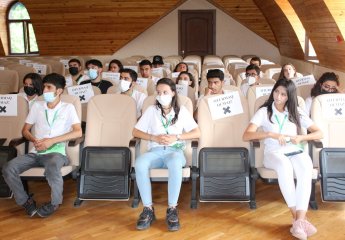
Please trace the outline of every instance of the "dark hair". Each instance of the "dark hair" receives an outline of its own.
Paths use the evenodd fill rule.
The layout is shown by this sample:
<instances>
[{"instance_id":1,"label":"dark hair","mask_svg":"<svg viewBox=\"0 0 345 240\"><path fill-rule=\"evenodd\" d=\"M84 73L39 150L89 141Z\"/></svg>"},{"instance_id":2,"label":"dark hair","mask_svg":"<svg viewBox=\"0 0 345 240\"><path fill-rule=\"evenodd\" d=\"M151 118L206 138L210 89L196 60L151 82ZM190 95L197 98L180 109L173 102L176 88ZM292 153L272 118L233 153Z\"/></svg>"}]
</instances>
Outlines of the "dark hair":
<instances>
[{"instance_id":1,"label":"dark hair","mask_svg":"<svg viewBox=\"0 0 345 240\"><path fill-rule=\"evenodd\" d=\"M291 63L287 63L283 65L281 69L280 76L279 74L279 79L284 78L285 78L284 73L284 67L289 65L293 67L292 68L296 71L295 72L294 78L295 77L297 76L297 72L295 66Z\"/></svg>"},{"instance_id":2,"label":"dark hair","mask_svg":"<svg viewBox=\"0 0 345 240\"><path fill-rule=\"evenodd\" d=\"M325 72L314 85L312 89L311 90L311 97L315 97L321 94L321 87L324 82L328 81L332 81L336 82L337 86L339 86L339 80L337 75L333 72Z\"/></svg>"},{"instance_id":3,"label":"dark hair","mask_svg":"<svg viewBox=\"0 0 345 240\"><path fill-rule=\"evenodd\" d=\"M138 75L134 70L126 68L122 68L121 70L120 68L120 73L129 73L130 76L133 82L136 82Z\"/></svg>"},{"instance_id":4,"label":"dark hair","mask_svg":"<svg viewBox=\"0 0 345 240\"><path fill-rule=\"evenodd\" d=\"M222 82L224 79L224 72L219 69L210 69L207 73L206 77L207 79L212 78L219 78Z\"/></svg>"},{"instance_id":5,"label":"dark hair","mask_svg":"<svg viewBox=\"0 0 345 240\"><path fill-rule=\"evenodd\" d=\"M186 71L181 71L183 72L180 72L177 78L177 83L179 79L180 81L180 76L183 74L185 74L189 76L190 81L192 81L191 85L190 85L193 89L195 86L195 81L194 76L190 73Z\"/></svg>"},{"instance_id":6,"label":"dark hair","mask_svg":"<svg viewBox=\"0 0 345 240\"><path fill-rule=\"evenodd\" d=\"M69 65L71 62L75 62L79 64L80 67L81 65L81 63L79 59L73 58L69 60L68 63Z\"/></svg>"},{"instance_id":7,"label":"dark hair","mask_svg":"<svg viewBox=\"0 0 345 240\"><path fill-rule=\"evenodd\" d=\"M173 72L177 72L178 67L183 64L186 65L186 71L190 70L188 68L188 64L184 62L179 62L181 63L178 63L175 67Z\"/></svg>"},{"instance_id":8,"label":"dark hair","mask_svg":"<svg viewBox=\"0 0 345 240\"><path fill-rule=\"evenodd\" d=\"M263 107L267 107L267 111L268 117L271 123L273 123L272 120L272 116L273 112L272 108L272 104L274 104L274 99L273 95L276 89L280 86L284 87L286 90L288 99L284 107L287 107L288 111L289 120L296 125L298 134L301 134L301 130L300 115L298 111L298 103L296 87L293 81L288 80L284 78L282 78L277 81L274 86L268 99L260 108Z\"/></svg>"},{"instance_id":9,"label":"dark hair","mask_svg":"<svg viewBox=\"0 0 345 240\"><path fill-rule=\"evenodd\" d=\"M36 94L39 96L43 94L43 84L42 79L40 75L36 73L29 73L25 75L23 79L23 82L24 84L26 79L31 79L32 81L33 86L36 91Z\"/></svg>"},{"instance_id":10,"label":"dark hair","mask_svg":"<svg viewBox=\"0 0 345 240\"><path fill-rule=\"evenodd\" d=\"M123 64L121 63L122 62L116 59L114 59L109 62L108 71L110 71L111 64L114 63L119 67L120 71L123 69Z\"/></svg>"},{"instance_id":11,"label":"dark hair","mask_svg":"<svg viewBox=\"0 0 345 240\"><path fill-rule=\"evenodd\" d=\"M157 86L161 84L163 84L168 85L173 92L175 92L175 94L172 99L171 106L174 110L175 114L174 118L171 120L171 124L175 124L178 119L178 115L180 110L180 108L177 101L177 96L176 85L171 79L167 78L161 78L157 83L156 87ZM156 107L160 109L161 109L162 116L166 117L165 116L163 109L160 103L156 100Z\"/></svg>"},{"instance_id":12,"label":"dark hair","mask_svg":"<svg viewBox=\"0 0 345 240\"><path fill-rule=\"evenodd\" d=\"M246 67L246 72L250 70L255 70L258 76L260 76L260 71L261 71L259 67L258 66L254 64L251 64Z\"/></svg>"},{"instance_id":13,"label":"dark hair","mask_svg":"<svg viewBox=\"0 0 345 240\"><path fill-rule=\"evenodd\" d=\"M92 64L93 65L94 65L100 68L103 68L103 64L101 63L102 62L96 59L90 59L92 60L88 60L85 64L86 68L88 68L88 65Z\"/></svg>"},{"instance_id":14,"label":"dark hair","mask_svg":"<svg viewBox=\"0 0 345 240\"><path fill-rule=\"evenodd\" d=\"M261 61L260 57L256 56L255 56L251 58L250 62L254 61L258 61L259 62L259 66L261 66Z\"/></svg>"},{"instance_id":15,"label":"dark hair","mask_svg":"<svg viewBox=\"0 0 345 240\"><path fill-rule=\"evenodd\" d=\"M65 77L59 74L55 73L53 73L46 75L43 79L43 84L45 83L49 83L54 85L57 89L62 88L60 89L64 89L66 85L66 82Z\"/></svg>"},{"instance_id":16,"label":"dark hair","mask_svg":"<svg viewBox=\"0 0 345 240\"><path fill-rule=\"evenodd\" d=\"M145 65L149 65L152 69L152 65L151 61L150 61L146 59L142 60L139 64L139 67L141 67Z\"/></svg>"}]
</instances>

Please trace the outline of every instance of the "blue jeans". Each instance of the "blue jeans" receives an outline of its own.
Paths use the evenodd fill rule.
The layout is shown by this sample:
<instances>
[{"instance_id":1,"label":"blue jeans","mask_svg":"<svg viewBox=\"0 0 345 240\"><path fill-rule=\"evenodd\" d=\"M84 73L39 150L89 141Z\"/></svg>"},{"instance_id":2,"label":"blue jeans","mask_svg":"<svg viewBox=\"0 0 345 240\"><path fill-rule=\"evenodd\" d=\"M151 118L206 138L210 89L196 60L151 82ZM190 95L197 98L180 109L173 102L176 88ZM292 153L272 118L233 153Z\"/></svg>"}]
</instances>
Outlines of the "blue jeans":
<instances>
[{"instance_id":1,"label":"blue jeans","mask_svg":"<svg viewBox=\"0 0 345 240\"><path fill-rule=\"evenodd\" d=\"M59 153L51 153L42 155L31 153L19 156L6 163L3 167L2 172L4 178L9 187L12 191L17 204L22 205L27 201L28 195L24 189L20 176L20 174L29 169L35 167L45 167L45 176L51 189L51 204L56 205L61 204L63 199L62 192L63 194L63 179L61 173L61 168L66 165L68 165L69 161L67 157Z\"/></svg>"},{"instance_id":2,"label":"blue jeans","mask_svg":"<svg viewBox=\"0 0 345 240\"><path fill-rule=\"evenodd\" d=\"M161 168L167 168L169 172L168 183L168 202L169 206L176 206L177 204L182 182L182 167L186 164L186 160L184 154L182 150L178 150L171 147L156 147L141 155L136 159L135 166L136 176L136 180L138 187L144 206L152 206L152 193L150 177L150 169Z\"/></svg>"}]
</instances>

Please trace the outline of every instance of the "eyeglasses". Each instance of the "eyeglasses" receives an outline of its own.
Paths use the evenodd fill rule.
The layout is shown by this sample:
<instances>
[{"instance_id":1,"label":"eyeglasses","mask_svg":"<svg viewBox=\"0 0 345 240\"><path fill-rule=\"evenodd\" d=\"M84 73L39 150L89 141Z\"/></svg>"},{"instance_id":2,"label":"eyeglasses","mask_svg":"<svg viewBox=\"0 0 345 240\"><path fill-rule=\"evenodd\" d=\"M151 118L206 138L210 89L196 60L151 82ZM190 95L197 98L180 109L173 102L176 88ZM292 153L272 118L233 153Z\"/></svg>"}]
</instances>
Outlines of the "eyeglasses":
<instances>
[{"instance_id":1,"label":"eyeglasses","mask_svg":"<svg viewBox=\"0 0 345 240\"><path fill-rule=\"evenodd\" d=\"M336 92L337 90L337 88L335 87L330 86L326 84L327 85L322 85L322 88L327 91L330 92Z\"/></svg>"},{"instance_id":2,"label":"eyeglasses","mask_svg":"<svg viewBox=\"0 0 345 240\"><path fill-rule=\"evenodd\" d=\"M245 75L246 77L253 76L251 77L255 77L258 75L255 73L246 73Z\"/></svg>"}]
</instances>

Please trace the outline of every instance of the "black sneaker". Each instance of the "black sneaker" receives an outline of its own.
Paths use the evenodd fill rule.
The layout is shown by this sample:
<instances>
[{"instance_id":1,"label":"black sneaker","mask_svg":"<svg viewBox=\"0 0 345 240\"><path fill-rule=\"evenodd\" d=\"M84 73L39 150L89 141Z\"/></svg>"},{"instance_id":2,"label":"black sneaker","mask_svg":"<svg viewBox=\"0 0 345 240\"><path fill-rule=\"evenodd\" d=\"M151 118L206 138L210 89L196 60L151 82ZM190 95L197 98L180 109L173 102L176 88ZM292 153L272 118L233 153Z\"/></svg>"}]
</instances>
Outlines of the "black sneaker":
<instances>
[{"instance_id":1,"label":"black sneaker","mask_svg":"<svg viewBox=\"0 0 345 240\"><path fill-rule=\"evenodd\" d=\"M140 215L136 225L136 228L139 230L144 230L150 227L150 226L154 220L156 220L155 214L154 212L154 208L144 207L144 208L141 214Z\"/></svg>"},{"instance_id":2,"label":"black sneaker","mask_svg":"<svg viewBox=\"0 0 345 240\"><path fill-rule=\"evenodd\" d=\"M50 202L48 203L43 204L39 209L38 207L37 214L41 217L47 217L51 215L57 210L59 206L57 205L52 205Z\"/></svg>"},{"instance_id":3,"label":"black sneaker","mask_svg":"<svg viewBox=\"0 0 345 240\"><path fill-rule=\"evenodd\" d=\"M168 230L171 231L176 231L180 229L180 225L178 215L178 211L176 207L169 207L167 210L166 222L168 226Z\"/></svg>"},{"instance_id":4,"label":"black sneaker","mask_svg":"<svg viewBox=\"0 0 345 240\"><path fill-rule=\"evenodd\" d=\"M31 195L27 200L22 206L24 207L27 214L28 215L31 217L32 217L36 214L37 210L36 203L31 197Z\"/></svg>"}]
</instances>

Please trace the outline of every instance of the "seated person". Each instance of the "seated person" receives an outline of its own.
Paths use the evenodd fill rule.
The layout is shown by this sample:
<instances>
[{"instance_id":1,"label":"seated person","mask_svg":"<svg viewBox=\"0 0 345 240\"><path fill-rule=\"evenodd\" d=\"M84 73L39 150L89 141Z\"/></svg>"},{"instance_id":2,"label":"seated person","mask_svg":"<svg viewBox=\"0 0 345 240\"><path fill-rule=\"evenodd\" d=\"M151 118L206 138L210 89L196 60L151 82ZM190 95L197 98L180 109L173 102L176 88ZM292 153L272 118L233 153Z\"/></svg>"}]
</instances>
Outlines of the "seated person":
<instances>
[{"instance_id":1,"label":"seated person","mask_svg":"<svg viewBox=\"0 0 345 240\"><path fill-rule=\"evenodd\" d=\"M164 68L165 71L167 75L170 75L171 74L171 70L168 68L164 66L164 64L162 56L157 55L153 57L153 63L152 61L153 68Z\"/></svg>"},{"instance_id":2,"label":"seated person","mask_svg":"<svg viewBox=\"0 0 345 240\"><path fill-rule=\"evenodd\" d=\"M42 79L40 75L36 73L29 73L24 76L23 81L24 88L24 92L21 92L17 95L21 96L26 99L29 105L29 109L31 109L32 106L35 101L36 101L37 97L43 94L43 86Z\"/></svg>"},{"instance_id":3,"label":"seated person","mask_svg":"<svg viewBox=\"0 0 345 240\"><path fill-rule=\"evenodd\" d=\"M83 70L81 66L81 61L80 63L79 59L73 58L74 59L70 59L68 63L69 67L69 72L70 74L65 77L66 79L66 86L68 87L78 85L82 82L89 79L88 76L84 75Z\"/></svg>"},{"instance_id":4,"label":"seated person","mask_svg":"<svg viewBox=\"0 0 345 240\"><path fill-rule=\"evenodd\" d=\"M179 62L181 63L178 63L175 67L173 72L180 72L187 71L188 73L188 64L184 62Z\"/></svg>"},{"instance_id":5,"label":"seated person","mask_svg":"<svg viewBox=\"0 0 345 240\"><path fill-rule=\"evenodd\" d=\"M257 56L253 56L255 57L252 57L250 61L250 65L253 64L259 67L260 69L261 65L261 59Z\"/></svg>"},{"instance_id":6,"label":"seated person","mask_svg":"<svg viewBox=\"0 0 345 240\"><path fill-rule=\"evenodd\" d=\"M248 65L246 69L246 77L245 81L243 81L240 88L244 96L247 96L247 93L250 86L259 85L260 75L260 69L257 65L253 64L249 65Z\"/></svg>"},{"instance_id":7,"label":"seated person","mask_svg":"<svg viewBox=\"0 0 345 240\"><path fill-rule=\"evenodd\" d=\"M341 92L339 89L339 81L338 77L335 73L331 72L325 72L315 84L311 90L311 96L306 99L305 102L306 112L309 116L311 114L311 110L312 100L319 95L323 94L332 93L337 93Z\"/></svg>"},{"instance_id":8,"label":"seated person","mask_svg":"<svg viewBox=\"0 0 345 240\"><path fill-rule=\"evenodd\" d=\"M19 156L6 163L1 171L7 184L12 191L17 204L24 207L28 215L32 217L37 213L41 217L47 217L55 212L62 203L63 195L63 179L61 173L61 168L69 163L66 153L66 142L82 136L82 132L79 119L75 107L71 104L60 101L60 97L64 90L66 83L65 78L61 75L54 73L46 75L43 79L44 90L43 95L44 101L36 101L32 107L28 115L22 131L23 136L28 140L33 143L34 147L29 154ZM45 176L51 189L51 201L37 208L36 203L27 193L24 189L20 176L21 173L33 167L45 167ZM35 127L35 136L31 132L32 127Z\"/></svg>"},{"instance_id":9,"label":"seated person","mask_svg":"<svg viewBox=\"0 0 345 240\"><path fill-rule=\"evenodd\" d=\"M300 77L304 76L302 74L298 73L297 73L296 69L293 64L289 63L282 65L282 67L281 72L279 76L279 79L284 78L288 80L291 80L293 78Z\"/></svg>"},{"instance_id":10,"label":"seated person","mask_svg":"<svg viewBox=\"0 0 345 240\"><path fill-rule=\"evenodd\" d=\"M182 84L187 85L193 88L195 88L195 80L192 74L188 72L184 71L182 73L181 71L178 77L177 76L176 83L178 84Z\"/></svg>"},{"instance_id":11,"label":"seated person","mask_svg":"<svg viewBox=\"0 0 345 240\"><path fill-rule=\"evenodd\" d=\"M153 76L152 75L151 70L152 72L152 64L149 60L145 59L140 62L139 65L140 74L142 78L147 78L148 80L147 85L147 89L148 95L153 95L155 92L155 85L156 83L159 79Z\"/></svg>"},{"instance_id":12,"label":"seated person","mask_svg":"<svg viewBox=\"0 0 345 240\"><path fill-rule=\"evenodd\" d=\"M199 128L189 111L183 106L179 106L177 99L176 85L173 81L167 78L163 78L158 81L156 86L157 92L156 103L148 108L143 114L133 129L133 136L148 141L148 151L142 154L136 159L135 164L136 180L144 208L138 219L136 226L138 230L148 229L156 217L153 206L151 188L151 183L149 173L152 168L166 168L169 170L168 185L168 207L166 213L166 220L168 231L176 231L180 229L177 206L182 182L182 169L186 163L183 149L184 149L185 140L199 138L200 134Z\"/></svg>"},{"instance_id":13,"label":"seated person","mask_svg":"<svg viewBox=\"0 0 345 240\"><path fill-rule=\"evenodd\" d=\"M137 117L138 119L141 115L142 111L142 106L144 101L147 96L146 94L136 90L134 88L136 84L137 77L137 73L134 70L125 68L120 71L120 88L121 94L124 94L132 97L136 102L137 113Z\"/></svg>"},{"instance_id":14,"label":"seated person","mask_svg":"<svg viewBox=\"0 0 345 240\"><path fill-rule=\"evenodd\" d=\"M111 60L108 67L108 71L110 72L119 73L123 68L123 64L121 63L122 62L116 59L112 59L114 60Z\"/></svg>"},{"instance_id":15,"label":"seated person","mask_svg":"<svg viewBox=\"0 0 345 240\"><path fill-rule=\"evenodd\" d=\"M86 66L88 70L88 73L90 80L84 81L81 84L81 85L91 83L93 87L94 86L98 87L101 91L102 94L106 94L109 87L113 86L113 85L110 81L104 80L101 79L102 73L101 75L103 66L102 64L99 60L95 59L92 59L86 62Z\"/></svg>"}]
</instances>

